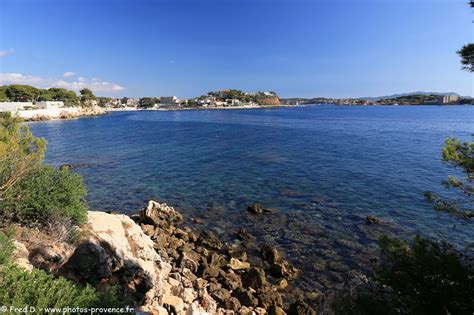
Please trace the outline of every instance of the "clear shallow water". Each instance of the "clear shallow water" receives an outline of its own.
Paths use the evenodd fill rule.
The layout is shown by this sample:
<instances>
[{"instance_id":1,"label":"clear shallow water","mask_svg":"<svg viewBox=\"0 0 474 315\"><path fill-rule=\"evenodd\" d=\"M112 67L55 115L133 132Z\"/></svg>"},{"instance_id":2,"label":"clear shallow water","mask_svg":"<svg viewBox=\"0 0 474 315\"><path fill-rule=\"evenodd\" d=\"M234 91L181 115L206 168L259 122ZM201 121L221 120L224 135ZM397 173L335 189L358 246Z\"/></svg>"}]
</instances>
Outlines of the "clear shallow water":
<instances>
[{"instance_id":1,"label":"clear shallow water","mask_svg":"<svg viewBox=\"0 0 474 315\"><path fill-rule=\"evenodd\" d=\"M446 239L463 246L474 240L471 223L462 223L444 214L436 214L424 200L423 191L443 192L440 183L448 174L460 174L440 161L440 151L446 137L454 136L467 140L474 131L474 107L463 106L383 107L338 107L328 106L247 110L121 112L98 118L31 123L32 132L48 140L47 162L53 164L73 163L82 165L76 170L83 175L88 188L90 205L95 209L133 212L144 206L146 199L155 198L175 206L186 215L204 218L206 225L231 239L237 228L244 226L265 242L272 242L284 248L296 264L308 270L308 276L325 288L338 279L347 268L361 268L366 261L363 257L373 249L381 228L366 227L364 219L369 213L392 223L385 230L403 234L419 233L425 236ZM247 205L257 201L276 210L276 215L259 218L249 216L245 210ZM334 260L341 266L329 266Z\"/></svg>"}]
</instances>

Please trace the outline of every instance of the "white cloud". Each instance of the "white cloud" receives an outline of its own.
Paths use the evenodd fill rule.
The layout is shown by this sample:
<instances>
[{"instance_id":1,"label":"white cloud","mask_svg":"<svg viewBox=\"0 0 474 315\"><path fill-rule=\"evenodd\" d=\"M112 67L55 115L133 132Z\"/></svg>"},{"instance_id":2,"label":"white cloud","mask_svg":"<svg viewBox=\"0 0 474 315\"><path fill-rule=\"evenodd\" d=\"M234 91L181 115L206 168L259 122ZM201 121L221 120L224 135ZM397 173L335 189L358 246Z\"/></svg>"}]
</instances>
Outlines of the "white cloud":
<instances>
[{"instance_id":1,"label":"white cloud","mask_svg":"<svg viewBox=\"0 0 474 315\"><path fill-rule=\"evenodd\" d=\"M74 76L75 74L74 72L66 71L68 72L64 72L63 77L65 77L65 78Z\"/></svg>"},{"instance_id":2,"label":"white cloud","mask_svg":"<svg viewBox=\"0 0 474 315\"><path fill-rule=\"evenodd\" d=\"M0 84L4 85L5 84L23 84L39 86L43 86L48 83L47 82L44 78L28 75L24 75L19 73L0 73Z\"/></svg>"},{"instance_id":3,"label":"white cloud","mask_svg":"<svg viewBox=\"0 0 474 315\"><path fill-rule=\"evenodd\" d=\"M16 51L12 48L8 48L10 49L0 50L0 57L3 57L14 54L15 52Z\"/></svg>"},{"instance_id":4,"label":"white cloud","mask_svg":"<svg viewBox=\"0 0 474 315\"><path fill-rule=\"evenodd\" d=\"M88 88L92 90L92 91L96 93L103 92L107 93L114 92L118 92L124 90L124 87L114 83L106 81L101 81L95 78L91 79L81 77L76 80L71 82L70 81L60 80L52 83L52 86L64 88L73 90L78 91L84 88Z\"/></svg>"},{"instance_id":5,"label":"white cloud","mask_svg":"<svg viewBox=\"0 0 474 315\"><path fill-rule=\"evenodd\" d=\"M0 85L13 84L26 84L41 88L58 87L78 91L84 88L89 88L95 93L112 93L124 90L123 86L107 81L103 81L97 78L93 78L79 77L75 80L71 81L64 79L56 80L40 77L28 75L24 75L19 73L0 73Z\"/></svg>"}]
</instances>

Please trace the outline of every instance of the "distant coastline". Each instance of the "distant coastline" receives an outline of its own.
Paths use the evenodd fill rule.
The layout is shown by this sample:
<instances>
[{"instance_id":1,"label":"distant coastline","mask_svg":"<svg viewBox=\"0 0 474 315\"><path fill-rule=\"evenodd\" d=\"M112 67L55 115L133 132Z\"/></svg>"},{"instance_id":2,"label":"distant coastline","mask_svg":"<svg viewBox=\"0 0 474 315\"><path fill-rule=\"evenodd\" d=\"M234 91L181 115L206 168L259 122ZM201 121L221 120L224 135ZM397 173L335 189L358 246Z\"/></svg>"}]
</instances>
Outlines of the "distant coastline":
<instances>
[{"instance_id":1,"label":"distant coastline","mask_svg":"<svg viewBox=\"0 0 474 315\"><path fill-rule=\"evenodd\" d=\"M79 95L74 91L61 88L42 89L27 85L5 85L0 87L0 112L9 112L22 118L26 121L41 121L59 119L70 119L103 115L109 112L122 111L151 110L165 111L178 110L215 110L266 109L290 107L326 105L349 106L419 106L436 105L441 106L464 105L474 105L474 98L467 96L461 96L455 93L418 92L398 94L378 97L352 98L328 98L324 97L306 98L280 98L276 91L266 91L248 92L236 89L226 89L215 91L211 91L206 94L191 98L183 99L173 96L131 98L125 97L117 98L98 96L94 95L93 91L87 88L81 89Z\"/></svg>"}]
</instances>

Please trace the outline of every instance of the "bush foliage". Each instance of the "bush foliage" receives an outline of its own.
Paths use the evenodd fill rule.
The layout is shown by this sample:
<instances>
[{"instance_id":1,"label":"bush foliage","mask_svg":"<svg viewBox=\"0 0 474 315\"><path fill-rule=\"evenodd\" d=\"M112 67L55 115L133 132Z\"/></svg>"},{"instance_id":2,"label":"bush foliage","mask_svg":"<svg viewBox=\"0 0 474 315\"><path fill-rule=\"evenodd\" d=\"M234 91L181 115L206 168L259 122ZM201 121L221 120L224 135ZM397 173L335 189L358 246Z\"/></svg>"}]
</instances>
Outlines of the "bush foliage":
<instances>
[{"instance_id":1,"label":"bush foliage","mask_svg":"<svg viewBox=\"0 0 474 315\"><path fill-rule=\"evenodd\" d=\"M445 199L431 192L425 192L425 196L427 200L434 203L435 210L442 211L467 219L474 217L474 188L473 184L474 178L474 141L467 142L462 142L455 138L448 138L442 151L442 157L444 162L453 167L462 170L466 177L460 179L454 176L450 176L442 183L445 187L456 192L457 198Z\"/></svg>"},{"instance_id":2,"label":"bush foliage","mask_svg":"<svg viewBox=\"0 0 474 315\"><path fill-rule=\"evenodd\" d=\"M8 198L0 202L0 205L4 210L6 216L20 222L26 222L39 221L39 223L44 223L54 219L66 218L70 219L73 223L80 224L85 222L87 215L88 206L85 199L86 195L86 189L81 176L63 168L63 170L43 165L31 170L26 177L15 186Z\"/></svg>"},{"instance_id":3,"label":"bush foliage","mask_svg":"<svg viewBox=\"0 0 474 315\"><path fill-rule=\"evenodd\" d=\"M9 112L0 112L0 201L4 198L15 185L19 181L27 175L30 169L40 164L43 159L46 147L46 141L41 138L34 137L29 130L28 126L20 126L21 119L12 117Z\"/></svg>"},{"instance_id":4,"label":"bush foliage","mask_svg":"<svg viewBox=\"0 0 474 315\"><path fill-rule=\"evenodd\" d=\"M41 138L34 137L26 126L22 126L20 119L12 117L10 113L0 113L0 221L11 220L27 223L38 222L42 223L65 218L76 224L85 223L88 207L85 199L86 195L86 189L81 176L66 170L60 170L43 164L43 159L46 148L46 141Z\"/></svg>"},{"instance_id":5,"label":"bush foliage","mask_svg":"<svg viewBox=\"0 0 474 315\"><path fill-rule=\"evenodd\" d=\"M446 243L437 243L433 241L417 237L410 243L397 239L393 239L385 236L381 238L379 244L382 255L382 262L376 267L376 279L383 284L392 288L398 300L402 301L410 314L474 314L474 273L467 257L460 254L451 246Z\"/></svg>"},{"instance_id":6,"label":"bush foliage","mask_svg":"<svg viewBox=\"0 0 474 315\"><path fill-rule=\"evenodd\" d=\"M0 267L1 269L1 265L7 264L11 259L12 254L14 247L12 242L10 238L6 233L0 232Z\"/></svg>"},{"instance_id":7,"label":"bush foliage","mask_svg":"<svg viewBox=\"0 0 474 315\"><path fill-rule=\"evenodd\" d=\"M88 285L84 287L79 286L61 277L57 278L39 269L34 269L30 272L22 270L11 264L9 264L0 269L0 301L5 305L19 307L32 306L41 313L40 309L44 308L83 307L81 308L104 307L118 307L123 305L117 298L113 289L103 293L97 291L92 287Z\"/></svg>"},{"instance_id":8,"label":"bush foliage","mask_svg":"<svg viewBox=\"0 0 474 315\"><path fill-rule=\"evenodd\" d=\"M41 308L45 308L80 307L84 308L101 307L119 307L125 305L117 298L116 289L111 289L105 292L100 292L88 285L84 287L77 285L72 282L61 277L55 277L41 270L35 268L30 272L21 269L13 264L11 259L14 248L10 236L0 231L0 300L1 304L21 308L28 306L34 307L38 313L42 314Z\"/></svg>"}]
</instances>

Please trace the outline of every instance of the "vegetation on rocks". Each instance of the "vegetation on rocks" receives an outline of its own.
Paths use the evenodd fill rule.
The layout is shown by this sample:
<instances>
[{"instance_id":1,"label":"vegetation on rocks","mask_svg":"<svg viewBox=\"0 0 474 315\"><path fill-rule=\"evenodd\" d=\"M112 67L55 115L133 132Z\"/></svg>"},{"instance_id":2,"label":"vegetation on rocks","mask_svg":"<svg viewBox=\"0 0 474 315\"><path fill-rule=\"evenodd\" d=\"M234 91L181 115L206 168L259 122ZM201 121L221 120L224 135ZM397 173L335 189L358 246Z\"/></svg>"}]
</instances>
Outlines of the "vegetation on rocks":
<instances>
[{"instance_id":1,"label":"vegetation on rocks","mask_svg":"<svg viewBox=\"0 0 474 315\"><path fill-rule=\"evenodd\" d=\"M0 299L4 305L13 306L19 308L23 308L27 305L38 310L46 308L54 308L79 307L84 308L103 307L118 307L120 303L117 298L114 289L101 293L89 285L83 287L61 277L56 278L42 270L34 269L30 272L22 270L18 267L10 264L0 269L0 276L1 280L0 291Z\"/></svg>"},{"instance_id":2,"label":"vegetation on rocks","mask_svg":"<svg viewBox=\"0 0 474 315\"><path fill-rule=\"evenodd\" d=\"M13 118L10 113L0 113L0 217L3 221L30 222L44 223L56 219L66 218L77 224L84 223L88 208L85 198L86 194L86 189L81 177L65 169L61 170L43 164L42 162L46 148L46 140L32 136L27 126L20 126L21 119Z\"/></svg>"},{"instance_id":3,"label":"vegetation on rocks","mask_svg":"<svg viewBox=\"0 0 474 315\"><path fill-rule=\"evenodd\" d=\"M82 286L77 285L61 277L56 277L41 270L34 268L31 272L24 270L13 264L12 255L15 247L12 242L9 235L0 231L0 300L2 304L10 307L23 308L26 306L34 308L40 314L46 313L41 309L50 308L79 307L83 308L102 307L116 307L124 304L118 300L115 290L110 290L103 292L99 292L90 285Z\"/></svg>"},{"instance_id":4,"label":"vegetation on rocks","mask_svg":"<svg viewBox=\"0 0 474 315\"><path fill-rule=\"evenodd\" d=\"M435 210L442 211L467 219L472 218L474 214L474 188L473 184L474 178L474 142L463 142L454 138L448 138L442 152L443 161L455 168L461 169L465 175L465 179L460 179L454 176L449 176L443 183L446 188L454 190L458 197L454 199L444 199L438 195L436 195L431 192L425 192L425 195L429 201L433 202Z\"/></svg>"},{"instance_id":5,"label":"vegetation on rocks","mask_svg":"<svg viewBox=\"0 0 474 315\"><path fill-rule=\"evenodd\" d=\"M50 166L42 165L30 171L26 177L18 182L12 189L7 198L0 203L4 212L4 216L18 222L34 222L45 223L51 220L66 218L77 224L85 223L88 207L85 199L86 193L86 189L81 176L66 169L58 169Z\"/></svg>"},{"instance_id":6,"label":"vegetation on rocks","mask_svg":"<svg viewBox=\"0 0 474 315\"><path fill-rule=\"evenodd\" d=\"M474 301L472 297L474 293L474 273L467 257L458 253L455 248L446 243L437 243L433 241L417 237L410 243L401 240L384 237L380 241L380 247L382 254L382 262L376 269L376 279L381 283L392 288L398 300L404 302L399 307L412 314L472 314L474 310Z\"/></svg>"},{"instance_id":7,"label":"vegetation on rocks","mask_svg":"<svg viewBox=\"0 0 474 315\"><path fill-rule=\"evenodd\" d=\"M474 270L472 253L462 253L453 246L445 242L440 243L417 237L410 243L401 240L385 237L380 240L380 247L382 255L382 263L376 267L377 280L392 289L409 313L420 314L434 314L438 313L461 314L472 314L474 310L474 302L471 298L474 294ZM468 220L473 216L474 201L473 197L474 189L472 182L474 178L474 142L462 142L458 139L448 138L441 153L443 161L456 168L461 169L465 176L464 180L450 175L443 183L445 187L455 190L458 195L457 199L444 199L429 192L425 193L428 199L434 203L435 210L443 211Z\"/></svg>"},{"instance_id":8,"label":"vegetation on rocks","mask_svg":"<svg viewBox=\"0 0 474 315\"><path fill-rule=\"evenodd\" d=\"M8 85L0 86L0 102L6 101L19 102L24 102L31 101L29 102L40 101L63 101L66 106L73 106L79 104L80 100L74 91L69 90L62 88L56 88L42 89L27 85L19 85L16 84L12 85Z\"/></svg>"}]
</instances>

